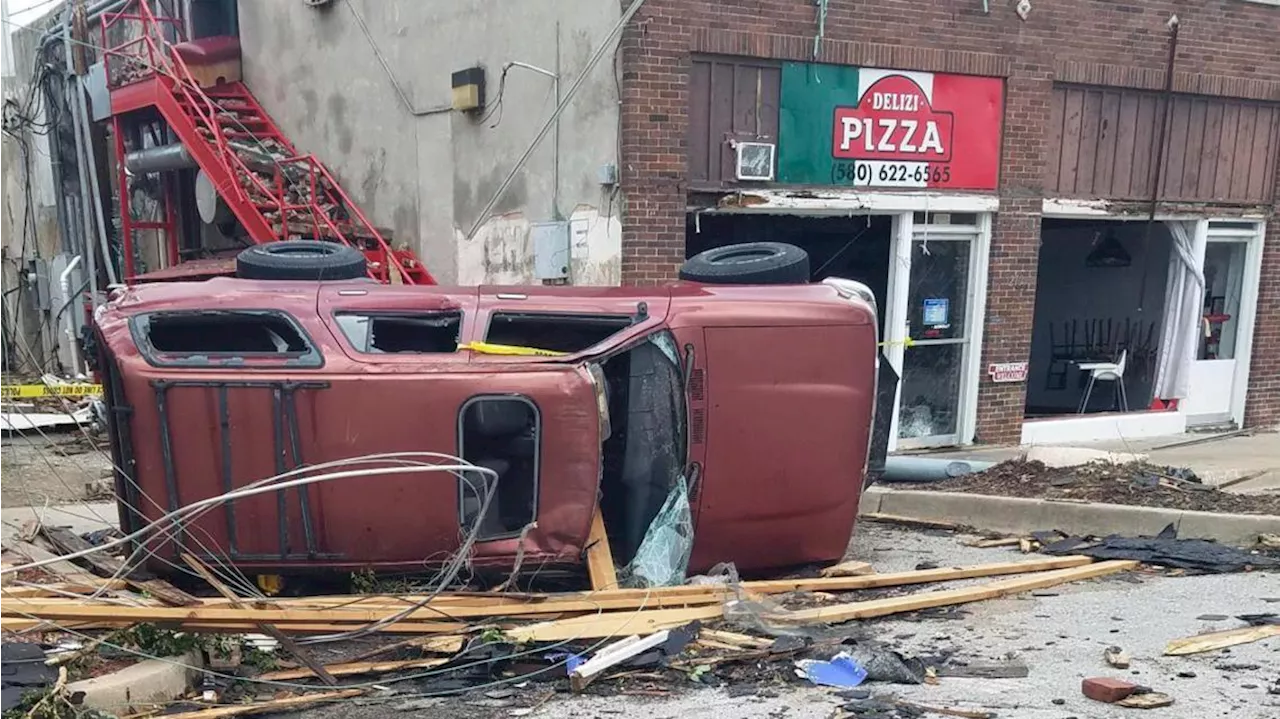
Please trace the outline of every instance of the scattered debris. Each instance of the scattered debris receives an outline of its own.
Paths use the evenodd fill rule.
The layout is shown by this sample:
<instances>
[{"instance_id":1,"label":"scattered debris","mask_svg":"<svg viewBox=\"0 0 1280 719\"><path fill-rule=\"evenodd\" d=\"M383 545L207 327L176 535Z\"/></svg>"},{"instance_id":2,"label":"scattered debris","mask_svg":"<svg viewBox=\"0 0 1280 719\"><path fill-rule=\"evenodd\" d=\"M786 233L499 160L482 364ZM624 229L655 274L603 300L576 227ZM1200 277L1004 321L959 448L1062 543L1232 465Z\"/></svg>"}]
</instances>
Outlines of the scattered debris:
<instances>
[{"instance_id":1,"label":"scattered debris","mask_svg":"<svg viewBox=\"0 0 1280 719\"><path fill-rule=\"evenodd\" d=\"M1104 650L1103 657L1107 664L1115 668L1126 669L1130 667L1131 661L1129 654L1117 646L1112 646Z\"/></svg>"},{"instance_id":2,"label":"scattered debris","mask_svg":"<svg viewBox=\"0 0 1280 719\"><path fill-rule=\"evenodd\" d=\"M0 699L2 699L2 711L8 712L21 704L25 693L54 685L58 678L58 670L54 667L46 665L44 652L39 645L19 642L5 642L0 647L0 673L2 680L0 687Z\"/></svg>"},{"instance_id":3,"label":"scattered debris","mask_svg":"<svg viewBox=\"0 0 1280 719\"><path fill-rule=\"evenodd\" d=\"M1105 677L1085 678L1082 682L1082 693L1088 698L1105 703L1114 703L1131 695L1138 689L1138 685L1121 680Z\"/></svg>"},{"instance_id":4,"label":"scattered debris","mask_svg":"<svg viewBox=\"0 0 1280 719\"><path fill-rule=\"evenodd\" d=\"M859 514L859 519L934 529L951 530L958 530L966 528L959 523L895 515L875 512ZM929 489L934 488L939 485L930 484Z\"/></svg>"},{"instance_id":5,"label":"scattered debris","mask_svg":"<svg viewBox=\"0 0 1280 719\"><path fill-rule=\"evenodd\" d=\"M1072 537L1042 547L1041 551L1048 554L1081 554L1101 560L1130 559L1161 566L1210 573L1238 572L1254 569L1280 567L1280 560L1202 539L1179 539L1174 525L1170 524L1155 537L1131 537L1110 536L1100 540Z\"/></svg>"},{"instance_id":6,"label":"scattered debris","mask_svg":"<svg viewBox=\"0 0 1280 719\"><path fill-rule=\"evenodd\" d=\"M1174 699L1166 694L1155 692L1147 692L1149 693L1134 694L1115 702L1119 706L1134 708L1150 709L1170 706L1174 703Z\"/></svg>"},{"instance_id":7,"label":"scattered debris","mask_svg":"<svg viewBox=\"0 0 1280 719\"><path fill-rule=\"evenodd\" d=\"M876 573L874 569L870 563L861 561L847 561L822 569L819 574L823 577L839 577L862 576Z\"/></svg>"},{"instance_id":8,"label":"scattered debris","mask_svg":"<svg viewBox=\"0 0 1280 719\"><path fill-rule=\"evenodd\" d=\"M601 649L589 660L581 663L569 672L572 690L581 691L594 679L604 671L652 649L659 647L669 640L670 632L665 630L650 635L642 639L636 634L608 645Z\"/></svg>"},{"instance_id":9,"label":"scattered debris","mask_svg":"<svg viewBox=\"0 0 1280 719\"><path fill-rule=\"evenodd\" d=\"M985 538L976 540L972 540L965 542L966 546L981 548L992 548L1008 546L1018 546L1024 539L1017 537L1004 537L1002 538Z\"/></svg>"},{"instance_id":10,"label":"scattered debris","mask_svg":"<svg viewBox=\"0 0 1280 719\"><path fill-rule=\"evenodd\" d=\"M857 687L868 677L867 670L862 666L847 652L841 651L827 661L808 659L794 661L796 675L818 685L845 688Z\"/></svg>"},{"instance_id":11,"label":"scattered debris","mask_svg":"<svg viewBox=\"0 0 1280 719\"><path fill-rule=\"evenodd\" d=\"M1186 655L1206 652L1280 636L1280 625L1267 624L1258 626L1208 633L1171 641L1165 646L1164 655Z\"/></svg>"},{"instance_id":12,"label":"scattered debris","mask_svg":"<svg viewBox=\"0 0 1280 719\"><path fill-rule=\"evenodd\" d=\"M1078 466L1055 468L1035 460L1013 459L999 464L989 469L921 487L929 490L986 494L1002 496L1073 500L1227 513L1280 515L1280 494L1235 494L1202 484L1190 470L1136 462L1123 464L1101 461Z\"/></svg>"},{"instance_id":13,"label":"scattered debris","mask_svg":"<svg viewBox=\"0 0 1280 719\"><path fill-rule=\"evenodd\" d=\"M950 663L937 667L936 674L940 677L971 678L986 678L990 679L1005 678L1024 678L1029 676L1029 666L1019 658L1012 657L1003 662L988 662Z\"/></svg>"}]
</instances>

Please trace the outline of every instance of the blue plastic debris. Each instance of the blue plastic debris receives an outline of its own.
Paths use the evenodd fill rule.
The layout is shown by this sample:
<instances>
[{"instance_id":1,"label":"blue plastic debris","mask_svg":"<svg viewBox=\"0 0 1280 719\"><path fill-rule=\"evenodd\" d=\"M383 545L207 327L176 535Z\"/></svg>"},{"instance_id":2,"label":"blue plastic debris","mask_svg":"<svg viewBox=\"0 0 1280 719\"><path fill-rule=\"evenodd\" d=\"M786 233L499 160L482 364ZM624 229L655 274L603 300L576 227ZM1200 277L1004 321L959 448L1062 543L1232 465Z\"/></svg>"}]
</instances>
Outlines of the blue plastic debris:
<instances>
[{"instance_id":1,"label":"blue plastic debris","mask_svg":"<svg viewBox=\"0 0 1280 719\"><path fill-rule=\"evenodd\" d=\"M555 662L563 660L566 670L566 674L572 673L576 668L582 664L585 660L582 656L568 652L551 652L543 655L543 658L549 661Z\"/></svg>"},{"instance_id":2,"label":"blue plastic debris","mask_svg":"<svg viewBox=\"0 0 1280 719\"><path fill-rule=\"evenodd\" d=\"M867 670L856 662L848 652L840 652L828 661L805 659L794 661L797 676L804 678L817 685L847 688L858 686L867 678Z\"/></svg>"}]
</instances>

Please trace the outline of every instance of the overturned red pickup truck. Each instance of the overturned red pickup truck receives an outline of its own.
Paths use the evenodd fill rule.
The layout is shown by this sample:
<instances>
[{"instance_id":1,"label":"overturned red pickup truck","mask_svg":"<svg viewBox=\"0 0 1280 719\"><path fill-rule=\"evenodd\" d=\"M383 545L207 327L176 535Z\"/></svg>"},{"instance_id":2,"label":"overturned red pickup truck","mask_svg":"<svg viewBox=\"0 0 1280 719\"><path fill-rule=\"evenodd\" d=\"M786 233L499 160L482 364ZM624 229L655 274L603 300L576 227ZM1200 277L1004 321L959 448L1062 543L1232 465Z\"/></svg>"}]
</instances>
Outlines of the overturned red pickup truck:
<instances>
[{"instance_id":1,"label":"overturned red pickup truck","mask_svg":"<svg viewBox=\"0 0 1280 719\"><path fill-rule=\"evenodd\" d=\"M327 482L229 502L200 518L160 546L151 568L160 572L183 551L221 554L246 571L282 574L314 569L419 570L459 549L463 527L479 526L471 560L476 569L510 570L520 547L524 566L575 571L581 564L594 514L599 506L616 561L628 562L678 478L687 479L695 534L691 571L729 560L748 571L838 559L850 539L868 466L877 384L876 311L871 293L859 283L833 278L814 285L788 245L714 250L689 262L681 276L697 279L651 288L523 287L460 288L381 285L331 270L341 263L324 252L283 258L282 248L241 259L240 278L140 285L118 290L94 321L124 531L131 532L175 509L302 465L379 453L435 450L493 470L492 498L481 518L474 493L451 475L395 474ZM521 355L493 353L492 347L537 348Z\"/></svg>"}]
</instances>

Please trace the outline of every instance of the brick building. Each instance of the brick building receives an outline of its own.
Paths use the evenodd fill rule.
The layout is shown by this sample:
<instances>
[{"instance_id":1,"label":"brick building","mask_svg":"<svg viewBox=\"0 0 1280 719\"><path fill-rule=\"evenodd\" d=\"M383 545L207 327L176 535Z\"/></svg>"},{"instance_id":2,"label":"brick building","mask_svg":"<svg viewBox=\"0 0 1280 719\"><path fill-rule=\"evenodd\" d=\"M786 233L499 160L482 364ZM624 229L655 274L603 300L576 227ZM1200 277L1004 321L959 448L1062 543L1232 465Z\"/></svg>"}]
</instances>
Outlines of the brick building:
<instances>
[{"instance_id":1,"label":"brick building","mask_svg":"<svg viewBox=\"0 0 1280 719\"><path fill-rule=\"evenodd\" d=\"M900 447L967 442L1038 442L1164 434L1206 424L1275 425L1280 419L1280 226L1275 213L1280 160L1280 8L1271 0L1150 1L874 0L647 0L622 39L621 185L624 197L622 281L644 283L672 280L686 255L709 246L749 240L786 240L809 249L815 274L857 275L880 294L886 357L903 373L897 433ZM1172 44L1172 83L1165 87Z\"/></svg>"}]
</instances>

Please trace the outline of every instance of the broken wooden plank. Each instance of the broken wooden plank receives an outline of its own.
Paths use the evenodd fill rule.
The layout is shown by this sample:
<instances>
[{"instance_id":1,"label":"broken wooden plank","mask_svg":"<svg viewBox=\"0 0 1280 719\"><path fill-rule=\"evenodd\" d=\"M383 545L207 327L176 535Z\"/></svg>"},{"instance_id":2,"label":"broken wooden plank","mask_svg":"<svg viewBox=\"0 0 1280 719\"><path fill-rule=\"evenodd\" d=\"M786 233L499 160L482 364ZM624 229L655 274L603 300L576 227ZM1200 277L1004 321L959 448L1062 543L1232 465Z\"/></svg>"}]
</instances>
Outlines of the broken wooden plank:
<instances>
[{"instance_id":1,"label":"broken wooden plank","mask_svg":"<svg viewBox=\"0 0 1280 719\"><path fill-rule=\"evenodd\" d=\"M439 636L416 637L400 641L370 650L350 658L348 662L358 662L367 661L380 655L406 648L419 648L425 653L455 654L463 648L467 637L463 635L443 635Z\"/></svg>"},{"instance_id":2,"label":"broken wooden plank","mask_svg":"<svg viewBox=\"0 0 1280 719\"><path fill-rule=\"evenodd\" d=\"M268 623L258 623L257 627L265 634L276 640L284 650L303 664L326 685L337 686L337 680L328 673L322 664L316 660L295 641L287 636L273 625ZM232 602L232 607L245 608L245 603L229 588L215 577L206 565L193 555L184 552L181 557L195 572L220 594Z\"/></svg>"},{"instance_id":3,"label":"broken wooden plank","mask_svg":"<svg viewBox=\"0 0 1280 719\"><path fill-rule=\"evenodd\" d=\"M161 579L144 579L140 576L135 576L133 572L126 573L124 562L101 552L92 552L79 558L99 574L112 578L122 577L130 586L151 596L167 605L176 607L193 606L201 603L200 600ZM76 553L94 549L93 545L68 529L57 527L53 528L41 526L40 532L54 547L64 554Z\"/></svg>"},{"instance_id":4,"label":"broken wooden plank","mask_svg":"<svg viewBox=\"0 0 1280 719\"><path fill-rule=\"evenodd\" d=\"M178 607L202 605L202 600L185 592L162 579L141 580L126 580L127 584L135 589L153 597L166 605Z\"/></svg>"},{"instance_id":5,"label":"broken wooden plank","mask_svg":"<svg viewBox=\"0 0 1280 719\"><path fill-rule=\"evenodd\" d=\"M132 626L136 621L49 621L7 615L0 618L0 630L17 632L31 630L45 625L50 631L62 628L80 631L116 629ZM224 622L212 623L167 621L162 623L171 628L180 628L185 631L219 634L231 634L260 631L256 622ZM454 625L453 631L442 629L436 624L421 622L399 622L379 629L378 634L424 635L451 634L465 629L467 625ZM300 623L276 626L286 634L325 634L349 631L360 626L351 624Z\"/></svg>"},{"instance_id":6,"label":"broken wooden plank","mask_svg":"<svg viewBox=\"0 0 1280 719\"><path fill-rule=\"evenodd\" d=\"M978 548L993 548L1019 545L1022 540L1018 537L1006 537L1002 538L987 538L970 541L963 543L967 546Z\"/></svg>"},{"instance_id":7,"label":"broken wooden plank","mask_svg":"<svg viewBox=\"0 0 1280 719\"><path fill-rule=\"evenodd\" d=\"M1139 562L1127 560L1114 560L1082 566L1039 573L1023 577L999 580L968 588L927 592L891 598L850 603L789 612L778 613L772 617L780 622L806 624L811 623L837 623L929 608L973 602L1105 575L1138 567Z\"/></svg>"},{"instance_id":8,"label":"broken wooden plank","mask_svg":"<svg viewBox=\"0 0 1280 719\"><path fill-rule=\"evenodd\" d=\"M876 521L937 529L954 530L961 528L965 525L953 522L881 513L860 513L859 519Z\"/></svg>"},{"instance_id":9,"label":"broken wooden plank","mask_svg":"<svg viewBox=\"0 0 1280 719\"><path fill-rule=\"evenodd\" d=\"M366 690L358 689L345 690L289 697L251 704L232 705L166 715L166 719L224 719L231 717L283 711L359 696Z\"/></svg>"},{"instance_id":10,"label":"broken wooden plank","mask_svg":"<svg viewBox=\"0 0 1280 719\"><path fill-rule=\"evenodd\" d=\"M820 570L820 575L827 578L834 577L839 577L862 576L876 573L874 569L870 563L861 561L846 561Z\"/></svg>"},{"instance_id":11,"label":"broken wooden plank","mask_svg":"<svg viewBox=\"0 0 1280 719\"><path fill-rule=\"evenodd\" d=\"M54 560L51 564L44 565L41 569L60 578L61 580L78 584L91 584L101 580L96 576L86 571L78 565L66 560L59 560L60 555L54 553L48 549L33 543L15 539L6 541L6 549L23 556L32 562Z\"/></svg>"},{"instance_id":12,"label":"broken wooden plank","mask_svg":"<svg viewBox=\"0 0 1280 719\"><path fill-rule=\"evenodd\" d=\"M227 607L139 607L62 604L44 604L31 600L14 600L6 603L0 610L6 614L40 619L62 621L66 620L111 623L166 622L182 625L252 624L269 623L278 625L317 624L350 628L352 624L366 624L383 619L388 615L384 612L323 611L303 610L238 609ZM410 623L426 631L441 633L458 633L468 628L464 623L408 620L400 623ZM415 617L419 620L439 617L438 612Z\"/></svg>"},{"instance_id":13,"label":"broken wooden plank","mask_svg":"<svg viewBox=\"0 0 1280 719\"><path fill-rule=\"evenodd\" d=\"M1263 625L1208 633L1170 641L1164 651L1164 655L1185 655L1211 651L1280 636L1280 625Z\"/></svg>"},{"instance_id":14,"label":"broken wooden plank","mask_svg":"<svg viewBox=\"0 0 1280 719\"><path fill-rule=\"evenodd\" d=\"M543 611L586 611L683 606L719 602L727 595L740 590L756 594L780 594L794 592L837 592L1025 573L1082 566L1094 562L1090 557L1073 555L1014 562L1004 562L962 567L950 567L850 577L802 578L742 582L735 587L724 585L694 585L549 594L529 594L477 595L469 593L447 593L433 599L423 608L440 608L447 613L455 611L454 607L469 607L456 616L481 616L474 611L479 607L503 607L502 612L489 610L488 614L531 614ZM348 595L275 600L281 607L313 607L319 609L340 605L342 609L375 608L400 610L411 604L427 601L428 597L420 595L407 595L399 597L377 596L354 599ZM592 603L588 609L577 609L574 601L588 601ZM206 607L221 604L222 600L206 601Z\"/></svg>"},{"instance_id":15,"label":"broken wooden plank","mask_svg":"<svg viewBox=\"0 0 1280 719\"><path fill-rule=\"evenodd\" d=\"M115 580L99 579L95 578L95 582L60 582L44 585L6 586L0 592L0 596L7 598L64 597L76 594L89 595L101 590L106 591L112 591L124 589L128 584L122 580Z\"/></svg>"},{"instance_id":16,"label":"broken wooden plank","mask_svg":"<svg viewBox=\"0 0 1280 719\"><path fill-rule=\"evenodd\" d=\"M605 647L594 656L574 669L570 674L570 684L573 691L580 692L593 680L606 670L624 661L665 643L669 637L669 630L661 630L642 639L635 635Z\"/></svg>"},{"instance_id":17,"label":"broken wooden plank","mask_svg":"<svg viewBox=\"0 0 1280 719\"><path fill-rule=\"evenodd\" d=\"M600 508L597 506L593 515L587 542L586 557L588 573L592 589L597 591L602 590L615 589L618 585L616 571Z\"/></svg>"},{"instance_id":18,"label":"broken wooden plank","mask_svg":"<svg viewBox=\"0 0 1280 719\"><path fill-rule=\"evenodd\" d=\"M692 621L716 619L722 616L722 607L718 604L713 606L678 609L664 609L605 613L538 623L514 628L507 631L507 636L516 641L553 641L610 637L626 634L645 634L682 626Z\"/></svg>"},{"instance_id":19,"label":"broken wooden plank","mask_svg":"<svg viewBox=\"0 0 1280 719\"><path fill-rule=\"evenodd\" d=\"M699 639L708 639L738 648L747 648L762 649L772 646L773 640L722 630L715 630L703 628L699 633Z\"/></svg>"},{"instance_id":20,"label":"broken wooden plank","mask_svg":"<svg viewBox=\"0 0 1280 719\"><path fill-rule=\"evenodd\" d=\"M425 658L410 660L375 662L352 662L324 666L326 673L334 677L367 674L380 674L420 668L429 668L442 665L450 660L439 658ZM264 681L287 681L314 677L317 675L311 669L299 668L299 669L275 671L259 675L254 679Z\"/></svg>"},{"instance_id":21,"label":"broken wooden plank","mask_svg":"<svg viewBox=\"0 0 1280 719\"><path fill-rule=\"evenodd\" d=\"M64 555L95 549L93 545L67 528L42 526L39 533L52 544L54 548ZM123 574L124 566L123 561L111 557L100 551L94 551L78 559L87 564L94 570L106 577L116 577Z\"/></svg>"},{"instance_id":22,"label":"broken wooden plank","mask_svg":"<svg viewBox=\"0 0 1280 719\"><path fill-rule=\"evenodd\" d=\"M1074 555L1061 557L1027 561L994 563L969 567L947 567L854 577L844 577L751 581L741 583L741 588L745 591L758 594L777 594L798 591L844 591L946 581L1070 568L1091 564L1093 560L1089 557ZM699 587L683 587L657 588L653 591L663 596Z\"/></svg>"}]
</instances>

